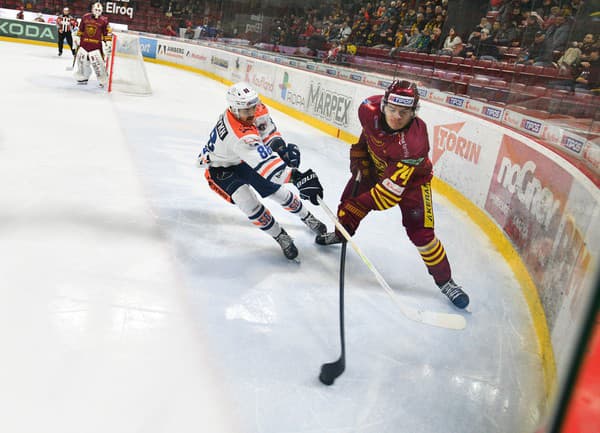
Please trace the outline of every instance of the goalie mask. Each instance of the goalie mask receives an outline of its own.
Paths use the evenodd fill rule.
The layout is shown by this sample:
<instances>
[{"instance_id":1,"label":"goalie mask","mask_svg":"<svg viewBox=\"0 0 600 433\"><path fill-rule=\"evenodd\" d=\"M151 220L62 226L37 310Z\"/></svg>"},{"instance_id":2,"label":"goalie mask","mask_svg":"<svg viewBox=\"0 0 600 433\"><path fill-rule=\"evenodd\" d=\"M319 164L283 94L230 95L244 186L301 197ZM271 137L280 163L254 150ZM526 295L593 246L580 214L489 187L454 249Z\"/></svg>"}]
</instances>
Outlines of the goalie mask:
<instances>
[{"instance_id":1,"label":"goalie mask","mask_svg":"<svg viewBox=\"0 0 600 433\"><path fill-rule=\"evenodd\" d=\"M101 15L103 11L103 7L101 3L97 2L98 3L94 3L92 7L92 13L95 18L97 18Z\"/></svg>"},{"instance_id":2,"label":"goalie mask","mask_svg":"<svg viewBox=\"0 0 600 433\"><path fill-rule=\"evenodd\" d=\"M247 83L237 83L228 89L226 99L230 110L235 117L242 121L250 121L253 119L248 119L250 111L253 117L254 113L252 109L256 107L260 101L257 92L250 87Z\"/></svg>"}]
</instances>

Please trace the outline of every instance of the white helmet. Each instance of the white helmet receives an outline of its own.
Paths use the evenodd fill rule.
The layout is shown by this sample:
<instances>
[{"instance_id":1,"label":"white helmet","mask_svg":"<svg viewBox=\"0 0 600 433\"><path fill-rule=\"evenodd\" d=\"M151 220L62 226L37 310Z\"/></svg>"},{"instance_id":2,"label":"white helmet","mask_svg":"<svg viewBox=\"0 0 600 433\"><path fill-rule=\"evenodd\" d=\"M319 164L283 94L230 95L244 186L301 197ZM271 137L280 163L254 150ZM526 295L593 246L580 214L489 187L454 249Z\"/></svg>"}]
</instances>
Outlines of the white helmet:
<instances>
[{"instance_id":1,"label":"white helmet","mask_svg":"<svg viewBox=\"0 0 600 433\"><path fill-rule=\"evenodd\" d=\"M230 109L233 114L239 118L239 110L254 107L259 103L259 98L257 92L254 90L246 83L241 82L230 87L227 92L226 98Z\"/></svg>"},{"instance_id":2,"label":"white helmet","mask_svg":"<svg viewBox=\"0 0 600 433\"><path fill-rule=\"evenodd\" d=\"M63 13L64 15L68 15L70 12L70 11L69 7L64 7L63 9Z\"/></svg>"},{"instance_id":3,"label":"white helmet","mask_svg":"<svg viewBox=\"0 0 600 433\"><path fill-rule=\"evenodd\" d=\"M101 3L97 2L93 4L92 7L91 11L95 18L97 18L101 15L103 11L103 7Z\"/></svg>"}]
</instances>

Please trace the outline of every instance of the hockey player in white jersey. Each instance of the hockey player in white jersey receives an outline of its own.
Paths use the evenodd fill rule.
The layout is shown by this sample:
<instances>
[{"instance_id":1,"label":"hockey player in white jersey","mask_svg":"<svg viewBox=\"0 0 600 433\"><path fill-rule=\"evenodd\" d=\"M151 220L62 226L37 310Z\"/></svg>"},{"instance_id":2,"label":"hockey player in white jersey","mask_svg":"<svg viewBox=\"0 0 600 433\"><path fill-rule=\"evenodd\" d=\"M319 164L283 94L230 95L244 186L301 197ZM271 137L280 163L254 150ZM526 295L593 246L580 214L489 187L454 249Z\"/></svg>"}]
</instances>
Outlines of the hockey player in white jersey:
<instances>
[{"instance_id":1,"label":"hockey player in white jersey","mask_svg":"<svg viewBox=\"0 0 600 433\"><path fill-rule=\"evenodd\" d=\"M323 197L323 189L316 174L310 169L303 173L298 168L300 161L300 153L297 146L284 141L268 113L268 109L260 101L257 93L247 83L237 83L227 90L227 100L229 107L220 117L199 157L200 167L206 167L205 176L212 190L228 201L235 204L250 220L253 224L273 237L278 242L288 260L296 258L298 251L292 239L278 223L256 195L255 191L262 197L269 197L277 202L288 211L296 215L316 234L326 233L327 227L311 214L296 194L282 184L290 181L299 189L301 199L310 200L313 204L318 205L317 197Z\"/></svg>"}]
</instances>

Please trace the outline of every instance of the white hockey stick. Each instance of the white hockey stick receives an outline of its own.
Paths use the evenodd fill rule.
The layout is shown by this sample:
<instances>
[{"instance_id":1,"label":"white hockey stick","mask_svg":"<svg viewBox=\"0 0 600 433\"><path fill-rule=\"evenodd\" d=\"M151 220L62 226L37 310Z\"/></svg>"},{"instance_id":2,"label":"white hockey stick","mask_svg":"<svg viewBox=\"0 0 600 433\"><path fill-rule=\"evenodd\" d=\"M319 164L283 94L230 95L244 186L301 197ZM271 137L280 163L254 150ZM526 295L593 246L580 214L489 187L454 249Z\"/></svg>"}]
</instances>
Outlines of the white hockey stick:
<instances>
[{"instance_id":1,"label":"white hockey stick","mask_svg":"<svg viewBox=\"0 0 600 433\"><path fill-rule=\"evenodd\" d=\"M344 227L337 219L335 215L326 205L319 196L317 199L320 205L335 225L362 260L374 275L379 283L397 305L403 314L409 319L421 323L448 329L463 330L466 326L466 321L464 317L457 314L441 313L418 309L403 304L381 275L367 257L363 253Z\"/></svg>"}]
</instances>

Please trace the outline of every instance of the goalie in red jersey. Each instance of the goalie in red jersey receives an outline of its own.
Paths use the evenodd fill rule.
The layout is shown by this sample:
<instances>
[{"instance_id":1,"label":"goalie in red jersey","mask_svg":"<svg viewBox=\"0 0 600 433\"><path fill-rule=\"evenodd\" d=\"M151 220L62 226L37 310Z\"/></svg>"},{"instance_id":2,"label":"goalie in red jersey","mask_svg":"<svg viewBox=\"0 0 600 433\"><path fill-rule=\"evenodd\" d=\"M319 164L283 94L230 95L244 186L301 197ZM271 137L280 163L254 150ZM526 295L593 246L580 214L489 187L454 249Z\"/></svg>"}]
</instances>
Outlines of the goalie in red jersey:
<instances>
[{"instance_id":1,"label":"goalie in red jersey","mask_svg":"<svg viewBox=\"0 0 600 433\"><path fill-rule=\"evenodd\" d=\"M108 18L102 15L103 7L101 3L97 2L92 5L91 12L86 14L82 17L77 35L79 38L79 46L76 57L76 69L74 75L79 84L86 85L93 69L101 87L105 86L108 81L108 76L105 63L105 58L109 58L112 47L112 34Z\"/></svg>"},{"instance_id":2,"label":"goalie in red jersey","mask_svg":"<svg viewBox=\"0 0 600 433\"><path fill-rule=\"evenodd\" d=\"M359 141L350 147L350 167L353 174L342 194L338 208L338 219L352 236L362 220L371 210L384 210L398 206L402 214L402 221L409 238L417 248L429 272L440 289L458 308L465 308L469 302L469 296L452 280L451 269L443 244L435 235L431 188L432 164L428 156L430 148L426 125L416 114L419 98L416 85L408 81L393 81L383 95L369 97L359 106L358 115L363 129ZM317 236L316 242L322 245L341 243L344 236L336 231ZM352 188L357 171L362 175L356 195L352 196Z\"/></svg>"}]
</instances>

